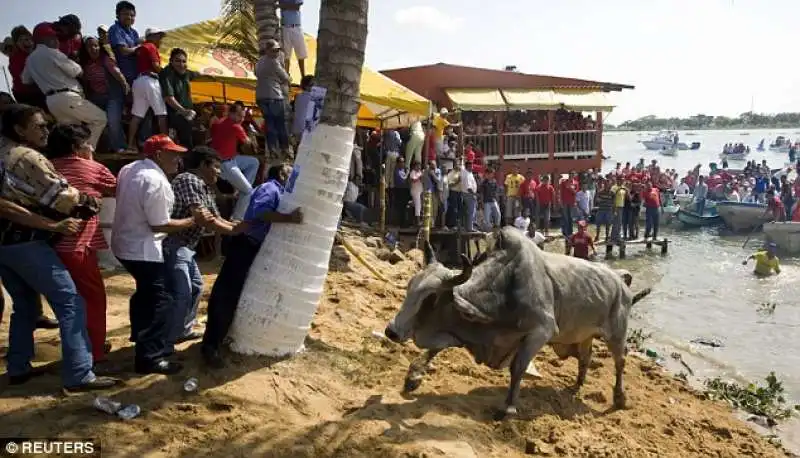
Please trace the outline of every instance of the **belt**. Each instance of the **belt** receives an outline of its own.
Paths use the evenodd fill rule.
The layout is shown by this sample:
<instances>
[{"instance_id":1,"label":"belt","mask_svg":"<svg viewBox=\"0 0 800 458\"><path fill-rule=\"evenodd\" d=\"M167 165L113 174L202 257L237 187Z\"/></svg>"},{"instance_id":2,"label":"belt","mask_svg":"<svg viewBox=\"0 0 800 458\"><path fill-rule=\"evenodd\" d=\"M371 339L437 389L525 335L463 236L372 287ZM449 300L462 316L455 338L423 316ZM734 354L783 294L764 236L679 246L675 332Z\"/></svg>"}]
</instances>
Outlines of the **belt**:
<instances>
[{"instance_id":1,"label":"belt","mask_svg":"<svg viewBox=\"0 0 800 458\"><path fill-rule=\"evenodd\" d=\"M288 28L297 28L302 26L299 24L295 25L283 25L283 27Z\"/></svg>"},{"instance_id":2,"label":"belt","mask_svg":"<svg viewBox=\"0 0 800 458\"><path fill-rule=\"evenodd\" d=\"M51 96L56 94L68 92L72 92L80 95L80 92L76 90L67 88L62 88L64 89L51 90L46 92L45 95L47 96Z\"/></svg>"}]
</instances>

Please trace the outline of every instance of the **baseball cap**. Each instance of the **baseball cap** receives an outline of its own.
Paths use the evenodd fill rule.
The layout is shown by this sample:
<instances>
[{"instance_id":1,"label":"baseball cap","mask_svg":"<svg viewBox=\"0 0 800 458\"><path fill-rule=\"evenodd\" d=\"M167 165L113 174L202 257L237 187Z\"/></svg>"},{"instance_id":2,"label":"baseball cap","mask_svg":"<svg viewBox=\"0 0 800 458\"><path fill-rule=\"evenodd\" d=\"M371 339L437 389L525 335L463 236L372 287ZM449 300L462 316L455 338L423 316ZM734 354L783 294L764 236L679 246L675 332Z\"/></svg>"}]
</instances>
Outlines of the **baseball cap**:
<instances>
[{"instance_id":1,"label":"baseball cap","mask_svg":"<svg viewBox=\"0 0 800 458\"><path fill-rule=\"evenodd\" d=\"M166 32L158 28L152 27L154 28L147 28L145 31L145 37L151 36L154 35L166 35Z\"/></svg>"},{"instance_id":2,"label":"baseball cap","mask_svg":"<svg viewBox=\"0 0 800 458\"><path fill-rule=\"evenodd\" d=\"M773 251L777 249L777 245L775 242L771 242L767 244L767 249L771 251Z\"/></svg>"},{"instance_id":3,"label":"baseball cap","mask_svg":"<svg viewBox=\"0 0 800 458\"><path fill-rule=\"evenodd\" d=\"M179 153L183 153L187 151L187 148L178 145L167 135L163 134L159 134L150 137L145 141L143 149L143 154L148 157L152 156L161 151L169 151Z\"/></svg>"},{"instance_id":4,"label":"baseball cap","mask_svg":"<svg viewBox=\"0 0 800 458\"><path fill-rule=\"evenodd\" d=\"M44 40L48 38L57 38L57 34L52 24L47 22L43 22L35 26L33 32L33 38L35 42L40 43Z\"/></svg>"},{"instance_id":5,"label":"baseball cap","mask_svg":"<svg viewBox=\"0 0 800 458\"><path fill-rule=\"evenodd\" d=\"M447 115L449 112L447 108L444 107L440 109L440 114L443 116Z\"/></svg>"},{"instance_id":6,"label":"baseball cap","mask_svg":"<svg viewBox=\"0 0 800 458\"><path fill-rule=\"evenodd\" d=\"M281 47L277 40L273 39L268 39L265 43L265 49L268 50L279 50L282 48Z\"/></svg>"}]
</instances>

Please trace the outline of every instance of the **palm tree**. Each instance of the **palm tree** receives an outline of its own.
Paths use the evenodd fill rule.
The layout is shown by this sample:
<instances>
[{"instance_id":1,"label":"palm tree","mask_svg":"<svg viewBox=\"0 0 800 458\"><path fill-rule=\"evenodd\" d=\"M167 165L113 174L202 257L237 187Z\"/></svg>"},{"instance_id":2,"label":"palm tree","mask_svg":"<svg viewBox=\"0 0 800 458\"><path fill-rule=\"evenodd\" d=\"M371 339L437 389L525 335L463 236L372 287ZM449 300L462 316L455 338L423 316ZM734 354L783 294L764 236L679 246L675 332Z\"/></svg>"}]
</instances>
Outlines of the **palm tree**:
<instances>
[{"instance_id":1,"label":"palm tree","mask_svg":"<svg viewBox=\"0 0 800 458\"><path fill-rule=\"evenodd\" d=\"M266 40L273 38L280 41L280 25L277 13L277 0L222 0L222 15L219 29L220 39L217 46L237 52L255 65L260 55L259 51Z\"/></svg>"},{"instance_id":2,"label":"palm tree","mask_svg":"<svg viewBox=\"0 0 800 458\"><path fill-rule=\"evenodd\" d=\"M321 0L316 71L317 85L327 90L319 124L311 135L305 135L297 156L293 173L281 202L281 209L307 208L303 225L273 225L252 266L242 294L231 334L234 341L232 347L235 351L276 356L290 355L301 349L317 307L327 274L331 248L336 232L336 222L342 210L342 199L348 180L359 103L360 84L367 36L368 0Z\"/></svg>"}]
</instances>

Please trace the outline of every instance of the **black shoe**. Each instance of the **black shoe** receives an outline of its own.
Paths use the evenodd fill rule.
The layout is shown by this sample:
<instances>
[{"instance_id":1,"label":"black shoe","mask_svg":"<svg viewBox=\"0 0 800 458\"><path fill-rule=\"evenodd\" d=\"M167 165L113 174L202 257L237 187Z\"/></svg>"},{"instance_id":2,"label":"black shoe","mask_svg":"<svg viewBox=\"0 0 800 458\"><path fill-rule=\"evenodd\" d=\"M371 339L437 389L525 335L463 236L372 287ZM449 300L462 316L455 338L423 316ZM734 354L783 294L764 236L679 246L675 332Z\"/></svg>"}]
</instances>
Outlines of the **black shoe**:
<instances>
[{"instance_id":1,"label":"black shoe","mask_svg":"<svg viewBox=\"0 0 800 458\"><path fill-rule=\"evenodd\" d=\"M103 360L95 363L92 369L96 376L107 376L116 374L120 372L118 368L114 366L107 360Z\"/></svg>"},{"instance_id":2,"label":"black shoe","mask_svg":"<svg viewBox=\"0 0 800 458\"><path fill-rule=\"evenodd\" d=\"M37 369L32 369L28 372L24 374L18 375L9 375L9 385L21 385L27 382L33 378L42 376L48 373L47 371L41 368L35 368Z\"/></svg>"},{"instance_id":3,"label":"black shoe","mask_svg":"<svg viewBox=\"0 0 800 458\"><path fill-rule=\"evenodd\" d=\"M171 375L180 372L183 368L182 364L169 361L165 359L162 359L155 362L149 363L136 363L135 367L135 371L140 374L158 374Z\"/></svg>"},{"instance_id":4,"label":"black shoe","mask_svg":"<svg viewBox=\"0 0 800 458\"><path fill-rule=\"evenodd\" d=\"M112 388L121 383L121 381L117 379L108 377L98 377L91 381L83 384L68 387L64 387L64 391L69 392L81 392L101 390Z\"/></svg>"},{"instance_id":5,"label":"black shoe","mask_svg":"<svg viewBox=\"0 0 800 458\"><path fill-rule=\"evenodd\" d=\"M42 316L37 319L36 324L36 329L55 329L59 328L59 322L46 316Z\"/></svg>"},{"instance_id":6,"label":"black shoe","mask_svg":"<svg viewBox=\"0 0 800 458\"><path fill-rule=\"evenodd\" d=\"M203 351L202 354L204 362L209 368L216 369L221 369L225 367L225 363L223 359L220 355L218 351Z\"/></svg>"},{"instance_id":7,"label":"black shoe","mask_svg":"<svg viewBox=\"0 0 800 458\"><path fill-rule=\"evenodd\" d=\"M106 341L103 346L103 350L105 354L109 354L110 353L112 348L112 344L110 342Z\"/></svg>"},{"instance_id":8,"label":"black shoe","mask_svg":"<svg viewBox=\"0 0 800 458\"><path fill-rule=\"evenodd\" d=\"M199 339L203 337L203 334L196 331L195 331L190 332L190 333L180 337L177 339L176 344L179 344L185 342Z\"/></svg>"}]
</instances>

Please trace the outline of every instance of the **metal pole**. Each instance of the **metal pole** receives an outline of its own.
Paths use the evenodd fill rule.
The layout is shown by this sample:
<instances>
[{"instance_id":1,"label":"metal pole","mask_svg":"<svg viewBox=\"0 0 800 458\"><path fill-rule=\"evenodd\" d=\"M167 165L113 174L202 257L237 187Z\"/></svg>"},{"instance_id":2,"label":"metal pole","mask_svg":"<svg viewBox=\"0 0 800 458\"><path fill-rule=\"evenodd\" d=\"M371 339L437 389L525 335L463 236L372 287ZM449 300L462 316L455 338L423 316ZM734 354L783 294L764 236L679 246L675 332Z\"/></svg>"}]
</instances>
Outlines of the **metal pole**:
<instances>
[{"instance_id":1,"label":"metal pole","mask_svg":"<svg viewBox=\"0 0 800 458\"><path fill-rule=\"evenodd\" d=\"M384 234L386 227L386 176L384 152L384 146L382 140L380 143L379 156L380 160L379 167L380 176L379 183L379 194L380 222L380 228L381 234ZM383 138L383 121L380 122L380 134Z\"/></svg>"},{"instance_id":2,"label":"metal pole","mask_svg":"<svg viewBox=\"0 0 800 458\"><path fill-rule=\"evenodd\" d=\"M423 194L423 237L426 242L430 242L430 233L432 222L432 206L433 192L425 190Z\"/></svg>"}]
</instances>

